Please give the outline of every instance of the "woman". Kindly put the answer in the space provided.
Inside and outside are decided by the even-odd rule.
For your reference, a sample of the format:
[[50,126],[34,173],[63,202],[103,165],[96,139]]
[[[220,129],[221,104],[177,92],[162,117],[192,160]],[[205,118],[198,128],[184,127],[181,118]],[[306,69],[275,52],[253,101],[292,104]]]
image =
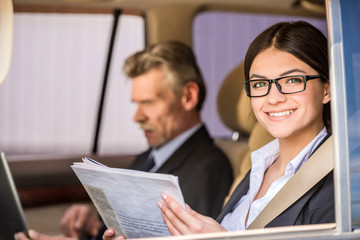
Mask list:
[[[257,119],[266,130],[276,139],[251,154],[252,164],[252,169],[234,192],[217,221],[197,213],[188,206],[184,209],[170,196],[164,192],[158,205],[161,210],[164,221],[173,235],[226,231],[245,230],[254,220],[277,193],[305,162],[318,146],[322,144],[330,134],[330,90],[328,74],[328,63],[327,40],[321,32],[306,22],[299,21],[290,23],[279,23],[270,27],[258,36],[251,44],[245,58],[245,89],[247,94],[251,99],[252,107]],[[296,202],[266,226],[279,226],[335,222],[334,207],[333,176],[331,172],[308,192],[304,198]],[[109,229],[104,235],[104,239],[111,239],[113,229]]]

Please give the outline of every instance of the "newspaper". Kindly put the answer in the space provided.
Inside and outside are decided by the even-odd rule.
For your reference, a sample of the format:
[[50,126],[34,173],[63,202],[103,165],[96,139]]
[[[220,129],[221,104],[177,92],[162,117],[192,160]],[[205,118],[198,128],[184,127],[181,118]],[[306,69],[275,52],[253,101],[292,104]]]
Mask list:
[[76,162],[71,166],[85,188],[106,226],[115,229],[115,236],[123,235],[127,238],[139,238],[152,237],[169,236],[170,234],[162,218],[160,209],[157,206],[157,202],[161,200],[160,194],[164,192],[170,195],[174,198],[183,206],[185,206],[183,197],[180,188],[177,177],[169,174],[151,173],[127,169],[111,168],[104,165],[89,158],[83,158],[83,162]]

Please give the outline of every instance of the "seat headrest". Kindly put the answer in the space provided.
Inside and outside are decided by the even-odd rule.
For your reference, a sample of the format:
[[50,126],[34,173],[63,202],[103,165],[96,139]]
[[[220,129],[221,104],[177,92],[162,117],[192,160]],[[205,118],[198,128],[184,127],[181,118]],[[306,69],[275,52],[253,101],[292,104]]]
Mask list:
[[247,96],[243,87],[243,84],[245,80],[244,69],[244,63],[242,62],[234,68],[226,77],[223,82],[220,88],[217,99],[217,108],[220,118],[225,125],[233,131],[238,132],[243,135],[249,135],[253,128],[257,122],[251,106],[250,98]]

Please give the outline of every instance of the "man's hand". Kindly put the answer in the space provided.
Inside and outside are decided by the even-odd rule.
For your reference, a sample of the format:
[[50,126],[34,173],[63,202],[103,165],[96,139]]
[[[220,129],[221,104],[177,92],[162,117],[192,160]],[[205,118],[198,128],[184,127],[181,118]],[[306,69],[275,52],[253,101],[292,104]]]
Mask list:
[[119,236],[115,238],[114,239],[114,235],[115,231],[111,228],[110,228],[106,230],[103,235],[103,240],[125,240],[125,237],[123,236]]
[[163,219],[169,230],[172,235],[184,235],[189,234],[204,233],[215,232],[228,231],[213,219],[209,217],[200,214],[191,209],[187,204],[185,209],[169,195],[164,193],[161,195],[164,202],[160,201],[158,203],[159,208],[160,208],[162,213]]
[[69,238],[62,236],[49,236],[42,234],[39,233],[33,230],[29,230],[29,233],[30,239],[26,237],[24,233],[21,232],[14,235],[14,239],[17,240],[77,240],[74,238]]
[[97,214],[90,205],[82,204],[75,204],[66,210],[66,211],[61,221],[60,226],[62,232],[65,236],[80,239],[82,236],[87,235],[94,237],[96,237],[101,226],[101,223]]

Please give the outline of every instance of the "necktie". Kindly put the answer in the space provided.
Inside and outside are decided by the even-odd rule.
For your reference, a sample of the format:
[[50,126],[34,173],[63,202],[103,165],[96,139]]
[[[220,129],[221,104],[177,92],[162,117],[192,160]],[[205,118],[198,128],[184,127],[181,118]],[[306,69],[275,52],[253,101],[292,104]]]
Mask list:
[[155,158],[151,155],[144,164],[142,168],[142,171],[144,171],[148,172],[153,168],[155,164],[154,159]]

